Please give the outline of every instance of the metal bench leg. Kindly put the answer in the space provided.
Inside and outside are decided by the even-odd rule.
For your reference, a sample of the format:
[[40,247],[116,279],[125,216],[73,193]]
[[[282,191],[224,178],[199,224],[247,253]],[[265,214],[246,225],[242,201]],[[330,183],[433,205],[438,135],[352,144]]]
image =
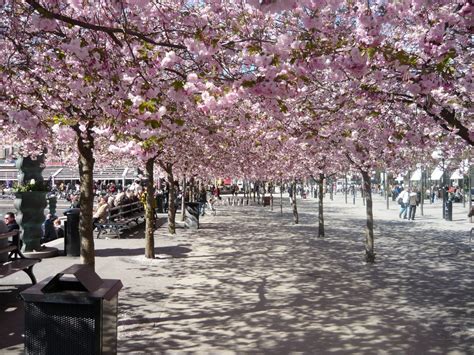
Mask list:
[[33,273],[33,266],[35,265],[31,265],[31,266],[25,269],[22,270],[29,276],[31,280],[33,285],[34,285],[38,282],[37,281]]

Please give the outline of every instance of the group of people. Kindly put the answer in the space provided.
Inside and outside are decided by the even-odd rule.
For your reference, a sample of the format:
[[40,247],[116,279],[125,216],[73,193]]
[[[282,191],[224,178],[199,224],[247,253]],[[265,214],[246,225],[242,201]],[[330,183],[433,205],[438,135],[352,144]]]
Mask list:
[[42,226],[43,235],[41,239],[41,243],[45,243],[55,239],[62,238],[64,237],[64,230],[60,219],[56,216],[50,213],[46,217],[46,218]]
[[[55,215],[48,214],[45,221],[42,226],[43,234],[41,238],[41,242],[44,243],[55,239],[64,237],[64,232],[61,225],[61,221]],[[15,214],[12,212],[7,212],[4,216],[3,221],[0,221],[0,233],[5,233],[10,232],[21,229],[17,222]],[[20,238],[19,234],[18,234],[10,239],[10,245],[17,245],[21,248],[23,243]]]
[[137,182],[128,187],[127,191],[118,190],[116,194],[109,192],[108,194],[99,197],[97,206],[94,212],[93,217],[93,224],[106,222],[109,210],[115,207],[123,206],[143,200],[142,196],[144,191],[140,184]]

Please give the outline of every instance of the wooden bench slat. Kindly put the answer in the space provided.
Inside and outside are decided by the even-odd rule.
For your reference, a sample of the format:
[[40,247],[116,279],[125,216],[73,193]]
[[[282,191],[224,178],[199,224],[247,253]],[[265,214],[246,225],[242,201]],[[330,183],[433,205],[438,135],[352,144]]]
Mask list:
[[4,253],[8,253],[17,249],[17,246],[13,245],[9,245],[9,246],[2,248],[0,248],[0,254]]
[[17,235],[19,231],[17,230],[15,230],[13,231],[0,234],[0,239],[6,239]]
[[[9,245],[3,248],[0,248],[0,254],[4,254],[8,255],[9,261],[4,262],[0,263],[0,278],[2,278],[17,272],[20,271],[24,271],[30,278],[33,284],[36,284],[36,279],[33,273],[32,269],[35,264],[41,261],[41,259],[33,259],[25,258],[23,254],[19,251],[19,245]],[[19,230],[13,230],[13,231],[5,233],[0,234],[0,239],[5,239],[19,235]]]
[[0,265],[0,278],[2,278],[19,271],[21,271],[41,261],[39,260],[41,259],[19,259],[11,261],[10,261]]
[[140,218],[144,218],[144,209],[140,201],[132,203],[115,207],[109,209],[106,222],[102,223],[96,223],[99,231],[98,238],[102,232],[102,231],[107,230],[114,231],[120,239],[120,231],[123,229],[130,229],[130,224],[133,222],[137,224]]

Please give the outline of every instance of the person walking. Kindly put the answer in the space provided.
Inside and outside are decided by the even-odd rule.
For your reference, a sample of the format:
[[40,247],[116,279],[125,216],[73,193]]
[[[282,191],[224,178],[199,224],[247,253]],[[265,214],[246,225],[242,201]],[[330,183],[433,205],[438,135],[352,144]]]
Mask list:
[[203,216],[205,215],[205,209],[207,201],[207,192],[204,186],[202,186],[200,192],[199,191],[198,201],[200,205],[200,215]]
[[409,204],[409,199],[410,195],[408,190],[402,190],[398,196],[397,201],[399,202],[400,206],[399,218],[400,218],[407,219],[407,215]]
[[409,194],[409,207],[408,220],[414,220],[415,218],[416,208],[418,204],[418,195],[416,191],[411,191]]

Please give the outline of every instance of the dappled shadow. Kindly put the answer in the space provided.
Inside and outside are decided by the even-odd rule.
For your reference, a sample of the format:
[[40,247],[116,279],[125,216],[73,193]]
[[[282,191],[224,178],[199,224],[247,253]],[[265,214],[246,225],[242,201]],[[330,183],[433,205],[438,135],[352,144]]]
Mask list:
[[[108,248],[96,250],[95,255],[98,257],[107,257],[126,256],[130,256],[145,255],[145,249],[143,248],[129,249],[131,248]],[[177,245],[178,246],[162,247],[155,247],[155,254],[164,254],[169,255],[176,258],[185,257],[187,253],[191,252],[191,249]]]
[[[125,287],[119,293],[118,343],[120,354],[131,353],[199,352],[214,353],[233,351],[240,353],[268,353],[403,354],[446,353],[471,354],[473,341],[472,298],[473,290],[472,249],[466,242],[466,226],[437,220],[426,216],[414,222],[399,220],[396,210],[381,213],[382,203],[375,207],[375,233],[376,263],[370,266],[364,262],[365,221],[362,207],[329,202],[325,206],[326,238],[317,238],[317,208],[314,199],[299,204],[300,224],[294,225],[289,207],[281,215],[278,207],[274,211],[258,206],[221,206],[217,216],[204,216],[199,230],[180,229],[175,236],[169,236],[165,228],[158,228],[155,253],[164,258],[144,259],[144,248],[136,248],[135,241],[125,240],[103,241],[106,249],[96,250],[96,265],[103,265],[99,273],[103,277],[122,278]],[[22,342],[17,330],[12,339]],[[113,242],[113,247],[107,248],[107,242]]]
[[30,284],[23,285],[0,285],[0,317],[1,321],[0,332],[0,349],[3,349],[9,353],[17,353],[12,349],[22,350],[24,341],[23,335],[24,329],[24,306],[23,301],[21,301],[19,293],[32,285]]
[[[257,206],[244,209],[230,208],[227,216],[205,219],[201,229],[188,235],[192,248],[188,258],[171,262],[154,272],[149,271],[147,277],[159,276],[164,267],[176,278],[176,282],[157,294],[126,291],[120,306],[124,313],[119,322],[120,352],[151,350],[157,352],[174,351],[225,351],[287,353],[293,351],[327,353],[368,354],[383,351],[390,353],[446,353],[450,351],[469,354],[472,344],[472,320],[469,315],[469,304],[472,292],[472,270],[466,266],[472,262],[472,254],[463,247],[462,231],[451,231],[448,239],[444,230],[396,220],[382,220],[376,224],[377,263],[369,266],[363,262],[365,220],[332,207],[326,209],[326,238],[317,238],[315,208],[302,205],[300,212],[300,225],[291,224],[291,213],[280,214]],[[135,315],[136,301],[145,299],[155,305],[153,312]],[[457,244],[460,250],[456,257],[443,257],[438,248]]]

